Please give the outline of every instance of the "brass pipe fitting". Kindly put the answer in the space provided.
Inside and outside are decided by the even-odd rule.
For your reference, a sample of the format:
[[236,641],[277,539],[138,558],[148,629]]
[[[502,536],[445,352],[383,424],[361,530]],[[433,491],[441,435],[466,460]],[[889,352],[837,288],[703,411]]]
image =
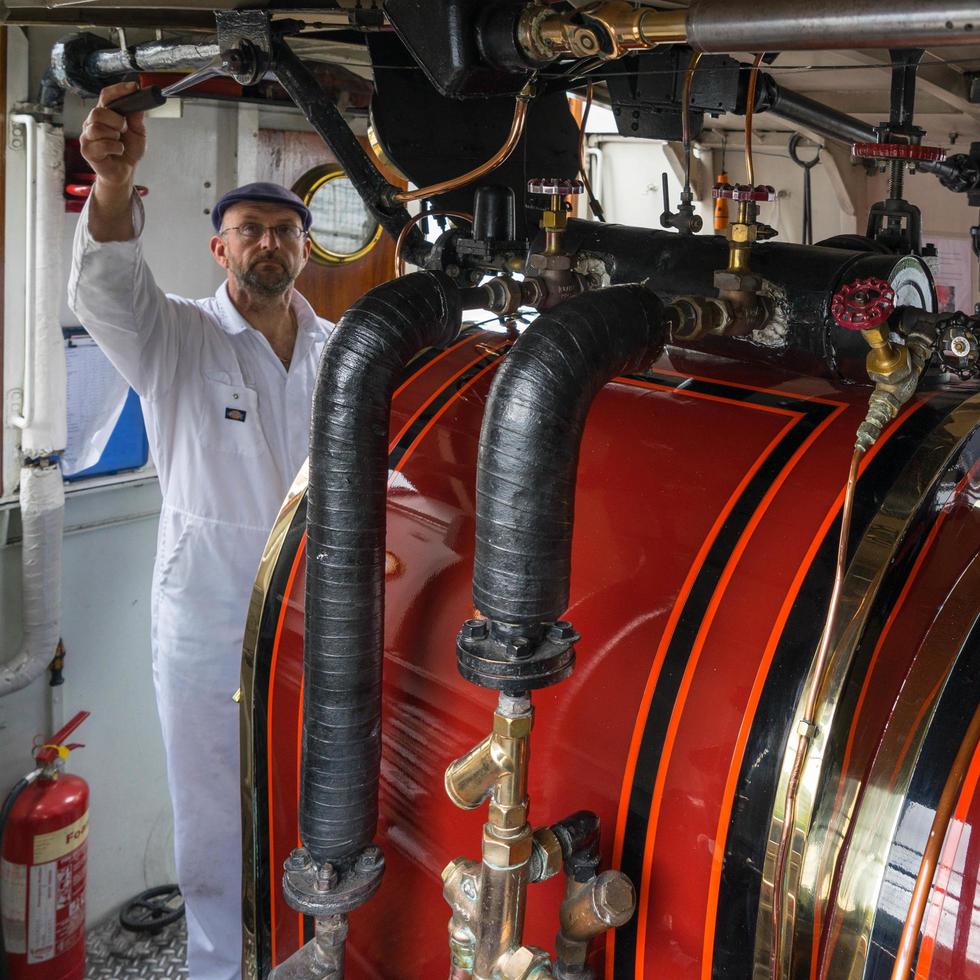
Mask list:
[[582,58],[617,59],[633,51],[649,49],[661,44],[683,43],[687,39],[686,10],[659,11],[646,7],[637,7],[623,0],[599,1],[573,11],[554,13],[548,6],[535,4],[526,8],[520,20],[517,33],[519,44],[532,59],[546,61],[565,55]]
[[445,784],[450,798],[461,808],[474,809],[490,797],[489,815],[483,830],[482,863],[455,860],[443,872],[444,894],[453,911],[449,930],[454,969],[463,970],[470,966],[474,980],[528,980],[552,976],[547,956],[522,946],[525,904],[534,842],[531,828],[527,822],[527,776],[529,756],[529,739],[533,723],[533,710],[529,698],[512,698],[502,694],[493,719],[493,732],[469,752],[452,763],[446,771]]
[[908,348],[891,342],[886,331],[878,327],[861,331],[870,348],[866,362],[866,366],[869,376],[873,380],[896,385],[906,378],[911,370]]
[[573,972],[585,966],[590,941],[608,929],[621,927],[632,917],[636,902],[635,890],[630,879],[623,872],[608,870],[583,883],[570,878],[566,887],[566,897],[560,909],[560,929],[557,939],[557,952],[560,976],[562,969],[570,968]]

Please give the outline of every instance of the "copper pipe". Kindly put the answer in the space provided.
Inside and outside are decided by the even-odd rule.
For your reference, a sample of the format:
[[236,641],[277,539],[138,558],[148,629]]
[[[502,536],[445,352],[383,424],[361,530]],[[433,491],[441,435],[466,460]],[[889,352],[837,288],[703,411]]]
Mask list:
[[690,121],[690,105],[691,93],[694,75],[702,56],[702,52],[694,52],[685,73],[682,100],[682,145],[684,156],[684,170],[685,174],[684,191],[689,191],[690,185],[691,151]]
[[480,166],[455,178],[411,191],[401,191],[393,197],[396,202],[407,203],[439,195],[472,183],[504,162],[514,150],[523,133],[528,105],[528,98],[522,94],[517,100],[510,130],[505,143],[490,159]]
[[423,211],[413,217],[402,227],[396,240],[394,258],[395,256],[396,278],[405,275],[405,262],[402,253],[405,241],[409,232],[418,222],[427,217],[440,216],[446,216],[468,221],[472,226],[473,216],[466,213],[450,211]]
[[586,126],[593,100],[593,82],[590,81],[587,86],[587,93],[581,122],[578,147],[579,169],[585,188],[589,204],[596,216],[601,217],[596,211],[597,203],[589,176],[585,158]]
[[748,86],[747,101],[745,117],[745,158],[747,174],[747,182],[751,185],[755,186],[754,165],[752,147],[752,136],[754,108],[760,66],[764,57],[764,51],[755,55],[752,67]]
[[904,924],[890,980],[906,980],[912,967],[922,922],[945,838],[968,769],[980,739],[980,707],[977,707],[952,765],[937,806],[912,893],[909,911]]
[[784,800],[783,815],[773,877],[772,930],[772,949],[770,957],[770,976],[775,980],[781,976],[781,933],[785,886],[785,867],[795,819],[798,791],[809,748],[816,731],[815,717],[820,694],[824,685],[831,639],[836,626],[843,583],[846,572],[848,544],[860,463],[865,450],[857,446],[852,455],[841,516],[841,525],[831,597],[815,659],[812,684],[808,690],[799,727],[799,740]]

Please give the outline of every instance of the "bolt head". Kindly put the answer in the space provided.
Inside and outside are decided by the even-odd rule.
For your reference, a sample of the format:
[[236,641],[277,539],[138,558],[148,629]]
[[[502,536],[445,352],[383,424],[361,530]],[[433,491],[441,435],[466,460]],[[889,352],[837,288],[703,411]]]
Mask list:
[[306,849],[301,847],[295,849],[289,854],[284,863],[284,870],[289,871],[305,871],[312,867],[313,863],[312,857]]
[[464,637],[471,639],[484,639],[488,634],[489,626],[486,620],[478,619],[469,619],[464,622],[462,630]]
[[579,638],[576,631],[570,622],[558,620],[548,630],[548,639],[553,642],[574,641]]
[[515,637],[507,642],[506,649],[507,656],[516,659],[525,659],[533,654],[533,649],[532,645],[527,637]]
[[356,863],[356,870],[360,873],[366,873],[374,870],[383,862],[383,855],[379,847],[370,844],[358,857]]

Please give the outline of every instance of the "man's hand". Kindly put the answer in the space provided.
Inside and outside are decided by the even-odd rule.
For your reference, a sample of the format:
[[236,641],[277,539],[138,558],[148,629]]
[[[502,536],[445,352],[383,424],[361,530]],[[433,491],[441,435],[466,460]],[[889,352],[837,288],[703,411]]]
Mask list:
[[136,167],[145,152],[146,136],[142,113],[123,115],[106,108],[108,103],[135,90],[139,86],[134,82],[124,82],[102,88],[96,107],[90,112],[83,125],[80,140],[81,153],[96,174],[89,214],[89,230],[97,241],[128,240],[135,236],[131,215],[131,201]]

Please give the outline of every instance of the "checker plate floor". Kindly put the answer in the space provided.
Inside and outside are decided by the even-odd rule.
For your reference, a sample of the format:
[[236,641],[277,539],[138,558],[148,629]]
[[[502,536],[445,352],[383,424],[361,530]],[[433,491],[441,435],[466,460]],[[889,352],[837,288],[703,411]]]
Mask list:
[[154,934],[130,932],[119,925],[118,914],[113,914],[89,930],[86,940],[86,980],[185,980],[187,973],[185,961],[186,951],[186,923],[184,917]]

